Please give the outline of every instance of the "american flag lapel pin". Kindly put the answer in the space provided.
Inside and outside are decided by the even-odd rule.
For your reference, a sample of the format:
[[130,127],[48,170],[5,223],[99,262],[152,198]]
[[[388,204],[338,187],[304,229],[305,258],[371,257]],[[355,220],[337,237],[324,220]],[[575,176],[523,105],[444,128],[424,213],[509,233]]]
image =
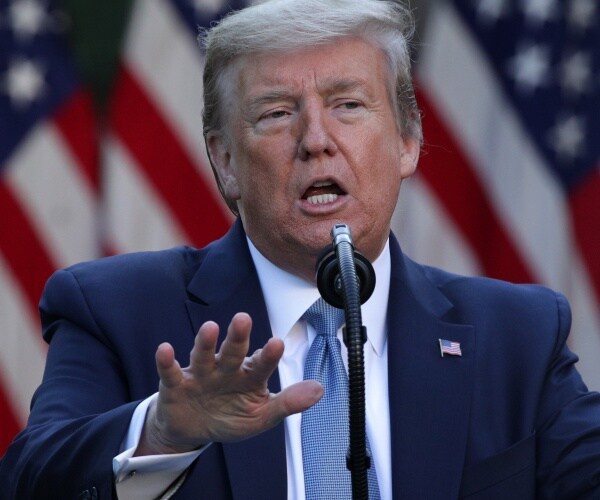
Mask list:
[[459,342],[452,341],[444,339],[439,339],[440,353],[443,358],[445,354],[453,356],[462,356],[461,347]]

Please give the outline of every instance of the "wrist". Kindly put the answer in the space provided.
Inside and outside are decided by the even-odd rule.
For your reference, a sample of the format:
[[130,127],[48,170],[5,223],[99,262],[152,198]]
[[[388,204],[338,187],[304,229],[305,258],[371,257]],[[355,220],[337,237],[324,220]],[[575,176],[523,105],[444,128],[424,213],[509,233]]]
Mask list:
[[187,444],[170,439],[164,429],[160,424],[157,418],[156,404],[156,400],[151,402],[148,408],[142,433],[137,447],[134,456],[140,456],[184,453],[202,448],[207,443]]

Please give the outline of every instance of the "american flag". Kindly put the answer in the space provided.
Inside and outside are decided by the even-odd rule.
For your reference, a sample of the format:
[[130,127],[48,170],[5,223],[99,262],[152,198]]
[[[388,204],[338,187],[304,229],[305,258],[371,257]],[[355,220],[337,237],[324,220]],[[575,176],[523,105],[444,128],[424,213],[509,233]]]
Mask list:
[[421,261],[469,275],[486,275],[515,282],[538,282],[563,292],[571,302],[574,315],[570,346],[581,356],[578,366],[590,388],[600,390],[600,183],[600,3],[596,0],[458,0],[435,2],[427,14],[424,32],[421,36],[416,70],[419,102],[423,113],[425,143],[417,175],[402,187],[395,223],[404,251]]
[[439,339],[440,353],[443,358],[445,354],[456,356],[462,356],[462,351],[459,342],[452,341],[444,339]]
[[98,200],[96,137],[91,99],[78,81],[65,44],[66,20],[52,1],[18,0],[0,0],[0,336],[2,345],[0,349],[0,456],[11,437],[26,421],[31,396],[41,378],[46,350],[40,334],[37,304],[45,281],[55,268],[98,256],[97,232]]
[[[199,26],[205,26],[232,8],[244,7],[244,3],[212,0],[139,0],[134,3],[123,51],[121,69],[111,101],[109,129],[99,142],[95,129],[91,102],[78,81],[65,44],[67,21],[52,0],[0,0],[0,338],[0,456],[16,432],[25,425],[32,394],[41,379],[46,349],[40,334],[37,304],[46,278],[57,268],[110,253],[163,248],[178,244],[202,246],[225,232],[233,219],[218,195],[204,151],[201,120],[203,55],[196,41]],[[102,161],[98,175],[97,150],[101,145]]]

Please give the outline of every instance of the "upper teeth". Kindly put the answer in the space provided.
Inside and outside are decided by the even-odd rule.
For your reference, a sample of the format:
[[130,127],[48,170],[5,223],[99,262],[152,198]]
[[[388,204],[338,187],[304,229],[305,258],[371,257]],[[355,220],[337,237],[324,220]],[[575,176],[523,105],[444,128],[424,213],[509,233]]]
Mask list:
[[318,181],[313,184],[314,187],[322,187],[332,185],[332,182],[326,181]]
[[317,204],[330,203],[336,200],[338,196],[337,194],[327,193],[329,194],[322,194],[310,196],[307,199],[308,202],[312,204]]

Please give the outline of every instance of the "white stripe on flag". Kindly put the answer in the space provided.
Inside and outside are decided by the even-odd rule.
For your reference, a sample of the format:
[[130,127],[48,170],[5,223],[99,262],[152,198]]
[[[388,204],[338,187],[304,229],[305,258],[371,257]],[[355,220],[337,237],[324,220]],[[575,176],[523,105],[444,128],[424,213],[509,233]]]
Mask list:
[[45,360],[46,348],[41,336],[38,318],[34,318],[29,314],[30,310],[27,304],[27,298],[20,293],[20,287],[0,255],[0,316],[2,320],[2,347],[0,351],[0,369],[2,373],[2,379],[6,382],[4,388],[22,425],[26,423],[29,412],[29,406],[33,393],[41,381]]

